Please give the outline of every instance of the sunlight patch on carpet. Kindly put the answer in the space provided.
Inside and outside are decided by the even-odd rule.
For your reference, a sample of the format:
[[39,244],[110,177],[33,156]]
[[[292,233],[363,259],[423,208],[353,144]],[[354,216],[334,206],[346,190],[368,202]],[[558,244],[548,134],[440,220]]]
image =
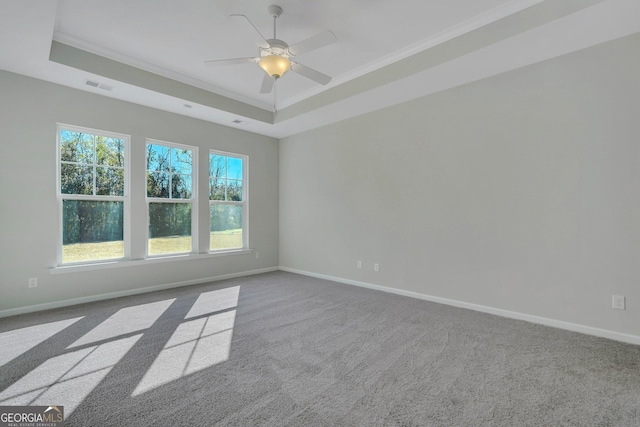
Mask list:
[[213,313],[219,311],[236,307],[238,302],[240,286],[236,286],[208,292],[201,293],[185,317],[187,319]]
[[143,335],[139,334],[134,336],[113,341],[96,346],[88,347],[50,358],[16,382],[0,393],[0,405],[24,406],[29,405],[48,405],[53,402],[65,407],[65,416],[70,415],[122,358],[135,344]]
[[70,319],[33,326],[0,333],[0,342],[3,346],[0,350],[0,366],[4,365],[49,338],[68,327],[84,317],[78,317]]
[[132,394],[133,397],[191,374],[228,360],[232,340],[236,311],[232,310],[206,317],[185,322],[179,325]]
[[166,300],[129,307],[121,309],[68,347],[71,348],[89,344],[144,330],[149,329],[176,299],[168,299]]

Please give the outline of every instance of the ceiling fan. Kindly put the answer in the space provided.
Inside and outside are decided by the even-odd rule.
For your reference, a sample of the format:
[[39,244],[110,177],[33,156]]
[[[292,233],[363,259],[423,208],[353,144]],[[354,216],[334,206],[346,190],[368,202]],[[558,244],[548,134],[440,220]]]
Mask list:
[[292,59],[301,54],[335,43],[338,38],[330,31],[325,31],[290,46],[285,41],[276,38],[276,20],[282,13],[282,8],[276,5],[268,6],[269,15],[273,17],[273,38],[267,40],[249,19],[246,15],[234,14],[230,16],[244,18],[254,29],[255,42],[259,47],[259,56],[205,61],[205,64],[215,66],[248,63],[257,63],[265,72],[260,93],[270,93],[276,80],[290,70],[323,85],[330,83],[331,77],[311,68],[305,66]]

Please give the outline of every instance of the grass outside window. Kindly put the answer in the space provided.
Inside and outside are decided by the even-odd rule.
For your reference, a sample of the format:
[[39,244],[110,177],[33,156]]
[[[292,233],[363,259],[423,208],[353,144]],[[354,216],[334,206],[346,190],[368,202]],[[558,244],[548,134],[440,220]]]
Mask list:
[[[66,262],[71,263],[99,259],[107,260],[112,259],[117,259],[122,257],[124,245],[124,241],[113,241],[109,242],[79,243],[63,246],[63,256]],[[242,247],[242,229],[210,232],[212,245],[212,251],[230,248],[238,248]],[[191,252],[191,236],[175,236],[150,239],[149,242],[154,245],[158,250],[169,251],[165,253]]]

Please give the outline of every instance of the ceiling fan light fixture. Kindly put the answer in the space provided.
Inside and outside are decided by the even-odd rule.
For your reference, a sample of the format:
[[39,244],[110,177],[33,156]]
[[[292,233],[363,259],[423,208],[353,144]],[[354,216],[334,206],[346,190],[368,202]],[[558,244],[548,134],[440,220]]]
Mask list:
[[257,64],[271,77],[278,79],[291,68],[291,61],[287,57],[273,54],[271,55],[263,56]]
[[297,61],[292,62],[290,58],[335,43],[338,38],[329,30],[324,31],[290,46],[284,41],[277,38],[276,27],[277,18],[282,14],[282,8],[276,5],[272,5],[267,9],[273,20],[273,37],[267,40],[247,16],[240,14],[232,14],[233,17],[242,17],[252,28],[257,39],[256,43],[259,48],[259,56],[205,61],[206,65],[229,65],[249,63],[256,64],[266,72],[259,92],[265,94],[273,92],[275,98],[275,81],[280,78],[289,70],[322,85],[326,85],[331,81],[331,77],[311,68],[305,66]]

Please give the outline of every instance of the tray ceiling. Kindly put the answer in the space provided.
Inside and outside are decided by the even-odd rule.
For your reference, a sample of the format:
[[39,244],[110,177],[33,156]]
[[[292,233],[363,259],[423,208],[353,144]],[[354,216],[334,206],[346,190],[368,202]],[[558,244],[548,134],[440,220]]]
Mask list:
[[[627,0],[449,0],[445,1],[403,0],[392,2],[369,0],[277,1],[285,11],[278,20],[278,37],[291,44],[328,29],[337,36],[338,43],[298,56],[299,62],[334,77],[325,87],[294,73],[286,73],[277,83],[276,94],[259,94],[263,73],[254,63],[210,68],[203,61],[257,55],[250,27],[229,15],[236,13],[247,15],[266,38],[273,37],[273,21],[266,9],[274,1],[148,0],[11,0],[2,4],[0,23],[0,68],[99,94],[276,137],[282,137],[514,69],[640,31],[640,2]],[[87,86],[87,79],[103,86]]]

